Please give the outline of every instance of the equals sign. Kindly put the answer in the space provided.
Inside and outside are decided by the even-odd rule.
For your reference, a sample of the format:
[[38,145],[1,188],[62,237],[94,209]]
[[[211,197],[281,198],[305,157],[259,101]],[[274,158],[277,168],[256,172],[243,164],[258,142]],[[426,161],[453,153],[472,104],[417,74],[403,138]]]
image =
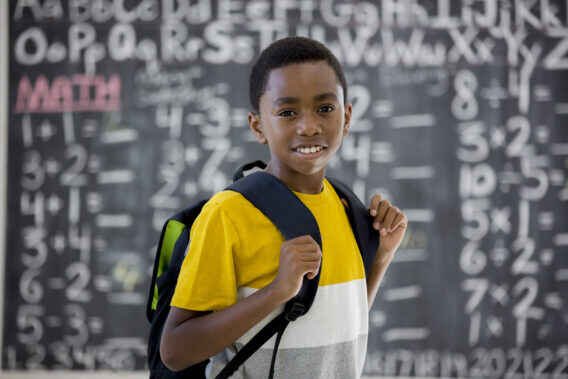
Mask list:
[[568,187],[565,188],[559,192],[558,196],[561,201],[567,201],[568,199]]
[[551,169],[549,175],[551,185],[560,186],[564,185],[564,178],[565,178],[563,170],[559,169]]
[[233,112],[231,116],[232,122],[232,126],[239,127],[247,127],[248,125],[248,111],[242,108],[238,108],[233,110]]
[[560,246],[568,246],[568,233],[559,233],[554,237],[554,241],[555,245]]
[[419,222],[428,223],[433,221],[434,219],[434,214],[433,210],[429,209],[404,209],[404,212],[410,222]]
[[393,288],[386,290],[384,296],[387,301],[394,301],[407,300],[417,298],[422,294],[422,287],[415,285],[411,286]]
[[56,316],[49,316],[47,317],[46,318],[46,323],[48,327],[60,327],[62,326],[62,322],[60,317]]
[[538,101],[550,101],[552,98],[551,91],[548,86],[541,85],[537,85],[534,90],[535,100]]
[[556,271],[555,276],[556,281],[568,281],[568,269],[560,269]]
[[88,324],[92,334],[98,334],[102,333],[104,325],[103,320],[99,317],[90,317],[88,320]]
[[110,184],[125,183],[129,183],[133,181],[135,176],[133,171],[129,170],[114,170],[110,171],[105,171],[98,174],[97,180],[99,184]]
[[48,281],[48,287],[51,289],[57,290],[64,289],[65,287],[65,280],[62,278],[55,277],[53,278],[49,278]]
[[553,309],[560,310],[563,308],[563,302],[562,297],[556,292],[552,292],[554,293],[549,293],[544,296],[544,302],[546,306]]
[[395,116],[391,118],[391,127],[395,129],[407,128],[426,127],[431,127],[435,125],[436,121],[432,114],[413,114],[411,115]]
[[94,278],[94,285],[97,291],[102,292],[110,292],[112,289],[112,281],[109,277],[100,275]]
[[371,155],[371,161],[378,163],[388,163],[394,161],[394,155],[393,151],[392,144],[388,142],[375,142],[372,144]]
[[99,214],[96,218],[96,225],[101,228],[127,228],[133,225],[133,221],[132,216],[128,214]]
[[520,184],[521,180],[521,178],[520,174],[513,171],[504,171],[498,174],[499,181],[500,179],[501,184]]
[[426,328],[393,328],[388,330],[383,334],[383,338],[386,342],[401,341],[401,340],[412,341],[425,340],[430,334],[430,330]]
[[105,144],[115,144],[119,143],[132,142],[138,140],[138,132],[133,129],[122,129],[120,130],[104,132],[101,137],[101,142]]
[[568,114],[568,103],[557,103],[555,106],[555,113],[558,114]]
[[541,230],[551,230],[553,229],[554,221],[554,213],[550,211],[545,211],[547,212],[541,212],[538,216],[538,223],[540,227]]
[[434,175],[434,170],[432,166],[413,166],[411,167],[397,167],[392,169],[391,173],[391,177],[396,180],[413,179],[431,179]]
[[555,143],[551,144],[550,150],[553,155],[568,155],[568,143]]
[[206,121],[206,116],[200,113],[191,113],[186,116],[186,122],[191,125],[203,125]]

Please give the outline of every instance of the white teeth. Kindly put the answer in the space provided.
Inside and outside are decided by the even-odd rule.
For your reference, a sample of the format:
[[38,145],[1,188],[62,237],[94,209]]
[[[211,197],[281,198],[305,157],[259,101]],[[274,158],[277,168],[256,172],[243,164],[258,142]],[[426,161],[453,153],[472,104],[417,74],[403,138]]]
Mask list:
[[303,154],[306,154],[315,153],[320,151],[324,148],[321,146],[314,146],[310,147],[299,147],[295,150]]

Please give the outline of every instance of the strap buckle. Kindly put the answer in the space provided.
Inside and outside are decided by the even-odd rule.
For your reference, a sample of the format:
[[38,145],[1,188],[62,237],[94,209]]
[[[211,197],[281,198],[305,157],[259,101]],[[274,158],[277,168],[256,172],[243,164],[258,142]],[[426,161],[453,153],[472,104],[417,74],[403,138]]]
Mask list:
[[296,302],[294,303],[293,303],[291,307],[286,313],[283,317],[288,321],[294,321],[300,316],[304,315],[306,312],[306,308],[303,304]]

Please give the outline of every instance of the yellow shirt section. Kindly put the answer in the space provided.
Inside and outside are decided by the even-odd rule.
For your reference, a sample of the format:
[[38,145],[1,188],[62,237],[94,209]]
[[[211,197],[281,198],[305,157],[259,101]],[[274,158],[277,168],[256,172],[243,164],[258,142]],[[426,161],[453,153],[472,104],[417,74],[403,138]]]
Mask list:
[[[222,191],[209,200],[196,220],[191,230],[189,250],[182,265],[177,285],[171,304],[177,307],[200,311],[219,310],[238,302],[238,288],[245,287],[260,289],[269,284],[277,275],[281,244],[285,241],[283,237],[271,221],[239,193],[232,191]],[[329,182],[324,179],[324,190],[318,194],[295,193],[314,215],[318,224],[322,238],[322,270],[319,287],[347,282],[365,277],[364,266],[346,213],[341,201]]]

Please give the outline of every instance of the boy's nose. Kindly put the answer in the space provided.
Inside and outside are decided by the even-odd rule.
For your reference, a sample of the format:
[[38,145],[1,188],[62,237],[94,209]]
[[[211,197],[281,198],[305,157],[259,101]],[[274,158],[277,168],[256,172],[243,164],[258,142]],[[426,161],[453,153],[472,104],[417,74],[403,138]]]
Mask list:
[[317,119],[311,115],[306,115],[301,118],[298,122],[296,130],[298,135],[309,136],[317,135],[321,133],[322,128]]

